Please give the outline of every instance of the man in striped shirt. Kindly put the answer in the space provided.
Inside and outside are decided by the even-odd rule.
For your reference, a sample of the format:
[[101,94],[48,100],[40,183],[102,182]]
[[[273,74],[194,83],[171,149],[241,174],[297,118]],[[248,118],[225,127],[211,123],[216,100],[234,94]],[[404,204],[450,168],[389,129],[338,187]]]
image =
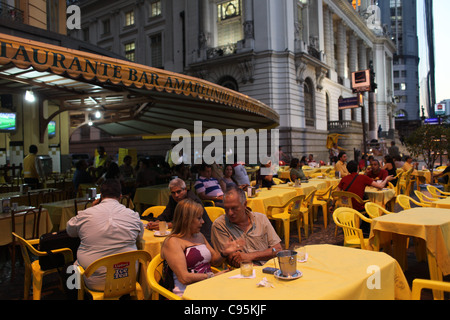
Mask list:
[[221,206],[223,205],[223,192],[221,188],[218,180],[212,177],[212,169],[211,165],[203,164],[200,169],[200,175],[198,179],[195,184],[195,189],[197,194],[200,199],[205,200],[210,200],[214,201],[216,205]]

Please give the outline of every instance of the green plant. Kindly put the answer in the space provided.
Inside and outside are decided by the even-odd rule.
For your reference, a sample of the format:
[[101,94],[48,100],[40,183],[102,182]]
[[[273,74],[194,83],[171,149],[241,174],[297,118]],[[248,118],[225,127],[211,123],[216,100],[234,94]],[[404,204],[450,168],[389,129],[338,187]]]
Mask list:
[[450,133],[450,129],[448,127],[439,125],[423,125],[412,133],[407,139],[406,142],[407,149],[413,157],[419,158],[423,158],[424,162],[431,173],[432,182],[433,180],[433,170],[437,159],[442,155],[446,154],[449,150],[450,142],[448,138]]

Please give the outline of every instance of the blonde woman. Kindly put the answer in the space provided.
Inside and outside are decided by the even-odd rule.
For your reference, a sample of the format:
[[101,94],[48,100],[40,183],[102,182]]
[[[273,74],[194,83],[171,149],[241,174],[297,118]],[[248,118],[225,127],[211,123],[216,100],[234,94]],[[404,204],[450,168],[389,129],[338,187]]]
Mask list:
[[[211,265],[219,266],[224,262],[224,257],[210,245],[203,235],[200,230],[204,222],[202,218],[203,212],[202,206],[198,203],[190,199],[186,199],[179,202],[176,208],[173,221],[173,227],[171,235],[164,242],[161,251],[161,257],[166,260],[167,264],[173,274],[174,286],[172,290],[175,294],[182,296],[187,285],[210,278],[217,274],[212,273]],[[230,241],[227,244],[225,252],[226,255],[236,252],[238,247],[238,241]],[[227,272],[223,270],[221,273]]]

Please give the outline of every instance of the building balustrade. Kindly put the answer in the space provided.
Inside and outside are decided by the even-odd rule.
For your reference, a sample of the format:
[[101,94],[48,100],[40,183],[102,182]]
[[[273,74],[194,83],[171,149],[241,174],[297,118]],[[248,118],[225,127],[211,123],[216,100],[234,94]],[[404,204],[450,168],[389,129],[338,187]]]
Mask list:
[[15,21],[23,23],[24,19],[24,15],[23,11],[17,8],[7,4],[3,2],[0,2],[0,19],[3,19]]

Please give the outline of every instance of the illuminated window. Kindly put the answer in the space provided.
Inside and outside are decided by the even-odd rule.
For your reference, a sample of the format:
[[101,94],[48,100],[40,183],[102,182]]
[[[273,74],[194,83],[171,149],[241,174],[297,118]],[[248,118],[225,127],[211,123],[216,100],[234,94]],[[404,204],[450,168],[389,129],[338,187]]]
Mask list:
[[162,12],[161,5],[161,1],[155,1],[150,4],[150,17],[154,17],[161,16]]
[[231,1],[223,2],[217,5],[218,17],[217,38],[217,42],[218,46],[223,46],[231,44],[234,44],[243,39],[243,23],[241,13],[241,0],[233,0]]
[[125,14],[125,26],[130,26],[135,24],[135,20],[134,11],[130,11]]
[[131,42],[126,44],[125,45],[125,56],[128,60],[133,61],[135,61],[135,42]]
[[218,9],[219,21],[221,21],[240,16],[241,14],[240,0],[231,0],[233,1],[228,1],[220,4],[218,5]]

